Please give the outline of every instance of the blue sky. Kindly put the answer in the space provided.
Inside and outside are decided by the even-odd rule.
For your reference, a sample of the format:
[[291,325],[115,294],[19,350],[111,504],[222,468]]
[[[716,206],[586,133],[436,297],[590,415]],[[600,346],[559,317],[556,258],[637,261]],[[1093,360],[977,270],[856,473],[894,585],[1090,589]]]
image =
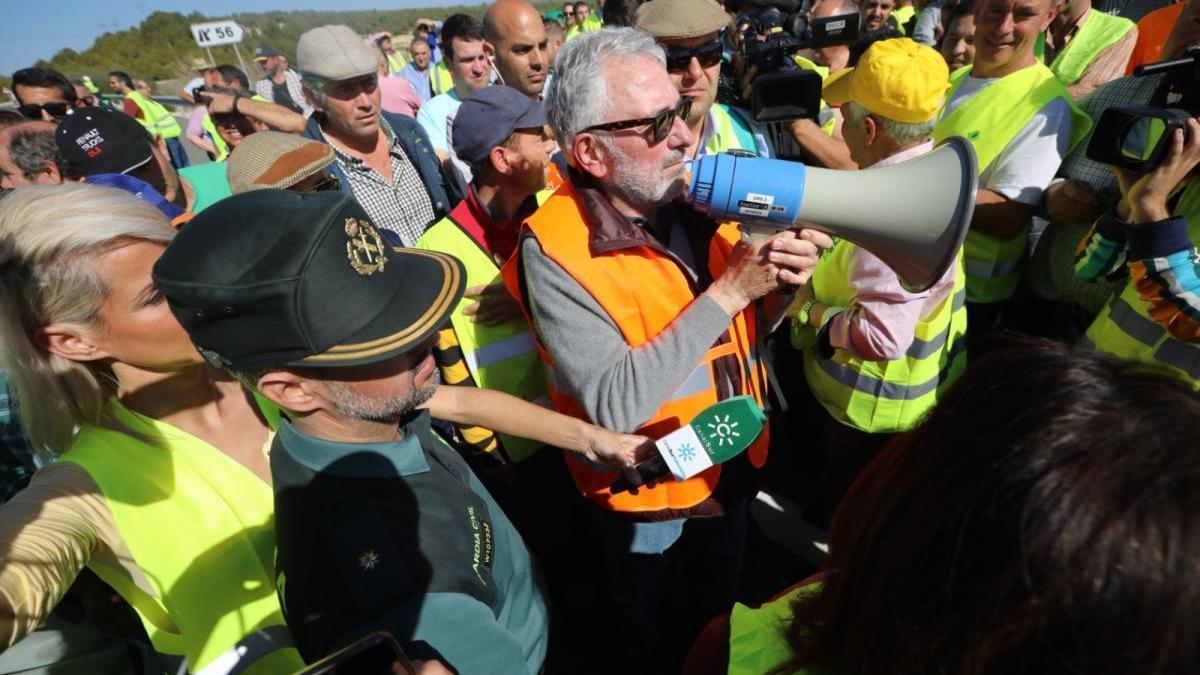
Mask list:
[[82,52],[102,33],[134,27],[153,11],[173,11],[186,14],[195,11],[217,19],[230,13],[281,10],[318,10],[397,9],[457,4],[469,4],[469,0],[389,0],[383,3],[364,0],[143,0],[0,0],[0,73],[9,74],[42,58],[48,59],[61,48],[69,47]]

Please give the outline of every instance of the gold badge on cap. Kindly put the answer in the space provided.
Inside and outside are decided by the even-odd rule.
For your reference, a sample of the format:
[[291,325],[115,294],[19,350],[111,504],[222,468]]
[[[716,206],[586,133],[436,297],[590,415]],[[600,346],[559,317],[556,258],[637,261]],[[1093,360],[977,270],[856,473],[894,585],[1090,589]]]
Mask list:
[[373,550],[364,550],[358,557],[358,564],[363,571],[371,571],[378,565],[380,558],[378,554]]
[[384,242],[376,228],[366,221],[348,217],[345,222],[345,232],[348,237],[346,247],[348,260],[355,271],[363,276],[368,276],[378,271],[383,271],[386,264],[386,256]]

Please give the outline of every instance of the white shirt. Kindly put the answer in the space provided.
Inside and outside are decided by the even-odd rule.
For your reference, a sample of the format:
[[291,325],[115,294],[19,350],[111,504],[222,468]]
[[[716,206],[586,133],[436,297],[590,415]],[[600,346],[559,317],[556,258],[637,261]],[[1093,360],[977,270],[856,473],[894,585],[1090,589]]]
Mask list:
[[[1044,190],[1054,177],[1068,150],[1072,123],[1070,107],[1066,99],[1056,98],[1042,108],[999,154],[991,164],[980,176],[979,187],[995,191],[1012,200],[1030,205],[1039,205]],[[947,116],[968,100],[996,82],[1001,78],[979,78],[968,76],[955,91],[946,106],[943,117]]]

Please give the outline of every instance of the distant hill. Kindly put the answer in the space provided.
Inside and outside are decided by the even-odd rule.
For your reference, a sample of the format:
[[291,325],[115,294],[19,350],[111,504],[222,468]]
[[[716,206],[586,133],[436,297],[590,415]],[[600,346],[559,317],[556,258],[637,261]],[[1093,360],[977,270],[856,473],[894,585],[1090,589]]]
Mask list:
[[[337,11],[281,11],[237,14],[223,17],[208,17],[197,13],[153,12],[137,27],[101,35],[91,47],[81,52],[68,48],[62,49],[48,61],[38,61],[36,65],[54,68],[73,80],[88,74],[102,89],[106,89],[107,73],[112,70],[122,70],[151,81],[190,77],[193,58],[206,58],[205,50],[195,44],[189,30],[189,24],[232,18],[246,30],[247,35],[239,47],[248,67],[254,70],[251,61],[254,48],[260,43],[267,43],[286,55],[294,63],[295,44],[302,33],[314,27],[329,24],[346,24],[363,35],[384,30],[397,34],[407,34],[420,16],[440,20],[456,13],[467,13],[481,18],[484,5],[391,10]],[[217,63],[238,64],[233,47],[212,48]],[[559,6],[555,3],[538,4],[543,11]],[[7,85],[7,73],[0,80],[0,85]],[[258,76],[258,72],[250,72],[251,81]]]

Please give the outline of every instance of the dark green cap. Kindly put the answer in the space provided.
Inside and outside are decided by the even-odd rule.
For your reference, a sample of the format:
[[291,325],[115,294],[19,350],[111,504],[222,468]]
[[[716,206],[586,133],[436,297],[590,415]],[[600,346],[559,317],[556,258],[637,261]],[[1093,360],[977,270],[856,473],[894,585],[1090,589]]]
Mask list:
[[203,210],[181,230],[153,268],[153,279],[196,346],[216,365],[244,370],[290,365],[336,367],[360,365],[385,360],[421,345],[442,326],[464,293],[465,271],[458,259],[442,253],[389,246],[357,202],[341,192],[296,193],[279,190],[262,190],[228,197]]

